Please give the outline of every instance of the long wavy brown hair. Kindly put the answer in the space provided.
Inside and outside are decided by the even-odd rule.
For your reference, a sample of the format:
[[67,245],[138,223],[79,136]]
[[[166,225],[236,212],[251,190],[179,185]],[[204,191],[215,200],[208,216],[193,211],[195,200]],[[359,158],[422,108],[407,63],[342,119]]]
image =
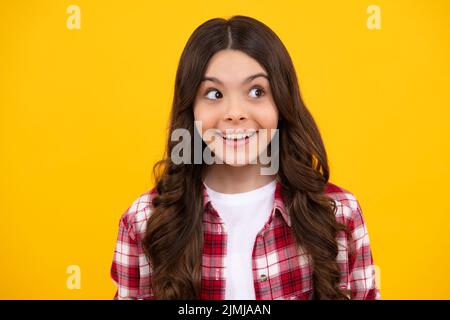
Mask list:
[[[155,299],[199,299],[200,295],[203,236],[202,220],[203,214],[202,171],[206,163],[194,164],[194,144],[192,140],[191,164],[174,164],[170,157],[173,147],[178,143],[170,140],[172,131],[179,128],[189,129],[193,140],[195,138],[193,104],[209,60],[218,51],[226,49],[240,50],[259,62],[267,70],[272,94],[279,111],[279,164],[278,179],[281,183],[286,205],[292,221],[292,229],[297,245],[301,246],[312,257],[313,279],[313,299],[352,299],[350,290],[340,288],[340,270],[336,260],[338,252],[337,233],[343,230],[351,240],[351,235],[346,226],[336,221],[336,203],[323,192],[330,176],[325,148],[317,126],[302,100],[293,63],[283,43],[270,28],[258,20],[244,16],[234,16],[229,19],[216,18],[204,22],[193,32],[182,53],[177,70],[173,102],[170,118],[168,137],[164,158],[156,163],[153,170],[157,193],[152,201],[153,211],[147,222],[147,227],[142,246],[152,266],[152,288]],[[203,150],[207,145],[202,141]]]

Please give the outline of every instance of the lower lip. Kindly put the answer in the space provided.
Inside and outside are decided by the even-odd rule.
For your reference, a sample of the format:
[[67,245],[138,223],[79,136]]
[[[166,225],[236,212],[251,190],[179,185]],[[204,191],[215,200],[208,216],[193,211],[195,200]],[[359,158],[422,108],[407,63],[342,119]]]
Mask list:
[[247,137],[243,139],[237,140],[232,140],[226,139],[219,135],[222,138],[224,143],[229,146],[240,146],[248,144],[250,139],[257,135],[256,134],[256,133],[250,137]]

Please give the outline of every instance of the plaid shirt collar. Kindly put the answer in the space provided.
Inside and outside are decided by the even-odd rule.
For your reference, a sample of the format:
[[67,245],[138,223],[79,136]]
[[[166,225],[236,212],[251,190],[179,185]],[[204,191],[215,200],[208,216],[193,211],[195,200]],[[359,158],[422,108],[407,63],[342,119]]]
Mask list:
[[[267,223],[271,222],[275,214],[279,213],[281,215],[288,226],[291,227],[291,222],[289,214],[285,206],[284,197],[282,191],[282,187],[281,183],[277,180],[276,182],[275,195],[273,207],[270,217]],[[204,208],[207,214],[210,214],[216,217],[219,217],[219,215],[212,205],[211,200],[207,191],[202,182],[203,197],[204,203]]]

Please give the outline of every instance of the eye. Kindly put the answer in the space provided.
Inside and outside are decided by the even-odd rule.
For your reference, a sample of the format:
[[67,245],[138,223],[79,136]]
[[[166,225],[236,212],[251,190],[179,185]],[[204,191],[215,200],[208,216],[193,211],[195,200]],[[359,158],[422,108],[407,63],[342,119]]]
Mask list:
[[213,90],[209,90],[206,94],[207,99],[214,100],[222,98],[222,94],[220,93],[221,92],[215,89],[211,89]]
[[264,95],[264,89],[259,87],[255,87],[250,90],[251,96],[256,98],[260,97]]

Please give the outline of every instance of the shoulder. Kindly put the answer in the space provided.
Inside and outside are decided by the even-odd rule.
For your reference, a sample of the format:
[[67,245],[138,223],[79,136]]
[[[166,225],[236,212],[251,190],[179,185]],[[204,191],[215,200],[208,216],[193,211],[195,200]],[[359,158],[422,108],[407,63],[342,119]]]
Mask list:
[[156,194],[157,194],[156,187],[153,188],[145,192],[140,194],[123,213],[120,218],[120,222],[123,226],[128,232],[129,236],[134,240],[141,238],[141,237],[145,231],[148,218],[149,218],[153,208],[152,201]]
[[357,225],[361,225],[364,224],[364,220],[362,212],[361,207],[358,200],[354,194],[348,190],[342,187],[332,183],[328,182],[326,186],[324,191],[326,195],[335,201],[336,205],[336,217],[337,219],[353,228]]
[[357,200],[354,194],[346,189],[330,182],[328,182],[325,188],[325,194],[340,204],[346,205],[352,208],[356,209]]

